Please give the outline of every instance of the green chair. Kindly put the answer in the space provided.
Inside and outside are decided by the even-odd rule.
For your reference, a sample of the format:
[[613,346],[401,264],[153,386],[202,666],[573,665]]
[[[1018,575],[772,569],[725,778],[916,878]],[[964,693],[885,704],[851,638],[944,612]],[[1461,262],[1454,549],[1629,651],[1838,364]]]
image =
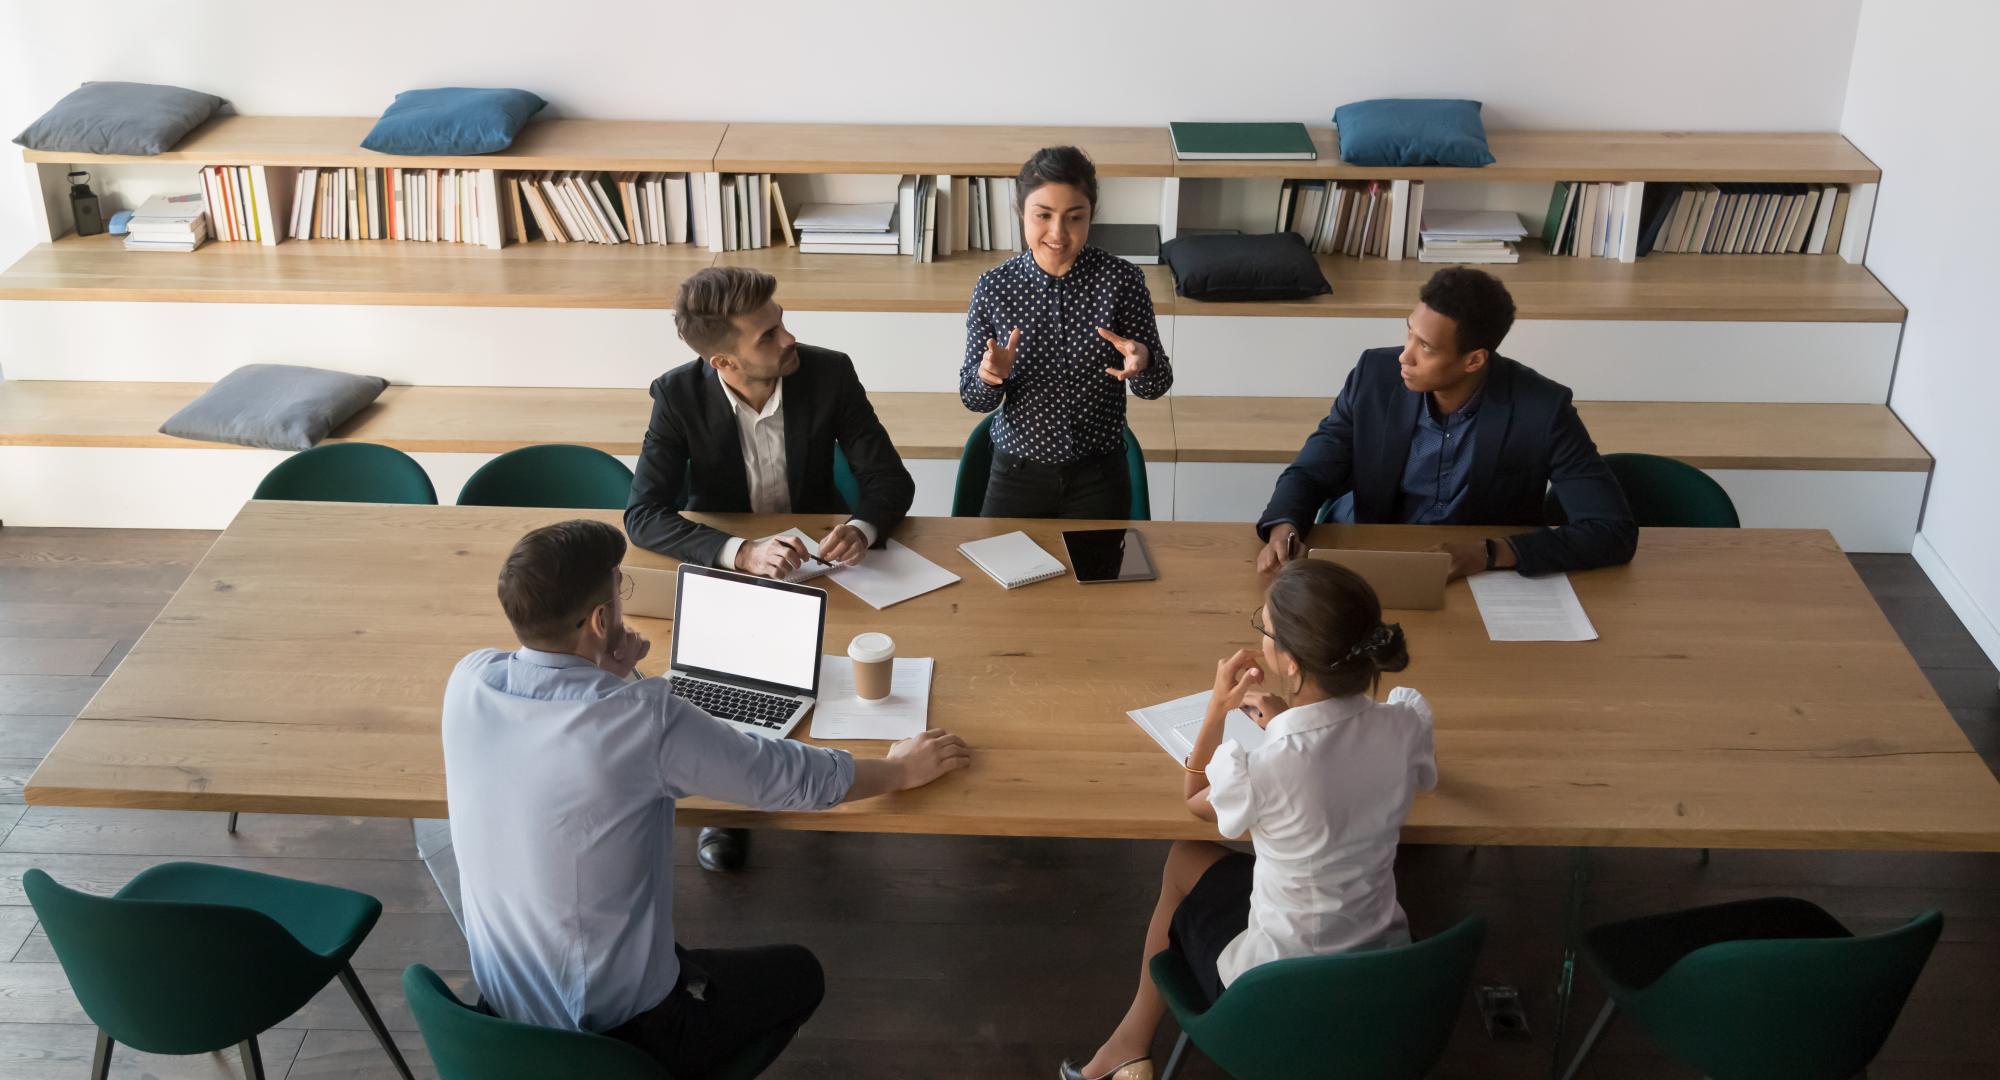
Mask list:
[[437,504],[436,494],[429,477],[417,462],[394,448],[371,443],[345,442],[324,444],[296,453],[272,469],[258,486],[252,498],[263,500],[313,501],[413,504]]
[[[432,970],[418,963],[405,969],[403,989],[441,1080],[544,1080],[551,1077],[588,1077],[594,1080],[671,1080],[667,1073],[653,1058],[626,1043],[603,1035],[544,1027],[504,1019],[463,1004]],[[774,1037],[753,1043],[735,1058],[708,1074],[715,1080],[746,1080],[759,1074],[783,1048]]]
[[[980,420],[965,443],[956,478],[952,510],[953,517],[976,517],[981,515],[992,464],[992,442],[990,430],[995,416],[988,414]],[[1149,487],[1142,448],[1128,427],[1125,433],[1125,452],[1131,495],[1127,518],[1136,521],[1151,521]]]
[[1423,1077],[1442,1055],[1452,1031],[1485,935],[1485,920],[1471,916],[1446,932],[1409,946],[1271,962],[1246,971],[1210,1005],[1185,959],[1172,949],[1151,957],[1150,974],[1183,1031],[1161,1080],[1171,1079],[1190,1040],[1228,1074],[1243,1080],[1284,1080],[1305,1076],[1335,1076],[1389,1080]]
[[115,1043],[158,1054],[193,1055],[239,1046],[247,1078],[263,1080],[257,1036],[295,1013],[337,977],[404,1080],[412,1076],[349,962],[382,912],[379,900],[358,892],[243,870],[177,861],[146,869],[110,898],[62,887],[40,868],[25,872],[24,888],[82,1008],[99,1029],[92,1080],[106,1078]]
[[457,498],[457,505],[556,508],[626,509],[634,476],[630,469],[615,457],[594,447],[566,444],[540,444],[508,451],[481,466],[464,484]]
[[1715,1080],[1843,1080],[1860,1075],[1884,1044],[1942,929],[1942,915],[1929,910],[1898,929],[1857,938],[1828,913],[1805,900],[1764,897],[1607,924],[1585,932],[1581,952],[1610,995],[1563,1078],[1574,1078],[1615,1013],[1623,1008],[1672,1056]]
[[[1637,526],[1679,528],[1739,528],[1741,521],[1731,499],[1719,483],[1702,470],[1672,458],[1638,453],[1613,453],[1603,457],[1627,497]],[[1566,524],[1568,519],[1552,491],[1545,501],[1545,519],[1552,525]]]

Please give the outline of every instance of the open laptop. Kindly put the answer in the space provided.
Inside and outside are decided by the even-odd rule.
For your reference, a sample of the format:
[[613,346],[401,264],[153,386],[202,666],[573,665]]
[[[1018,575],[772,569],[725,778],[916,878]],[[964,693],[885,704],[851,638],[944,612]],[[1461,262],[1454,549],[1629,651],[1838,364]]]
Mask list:
[[1445,607],[1445,592],[1451,566],[1451,555],[1445,552],[1420,552],[1314,548],[1309,551],[1310,557],[1336,563],[1354,571],[1370,585],[1384,609],[1436,610]]
[[671,662],[667,675],[674,694],[728,723],[762,737],[783,738],[816,702],[827,599],[825,590],[683,563],[676,573]]

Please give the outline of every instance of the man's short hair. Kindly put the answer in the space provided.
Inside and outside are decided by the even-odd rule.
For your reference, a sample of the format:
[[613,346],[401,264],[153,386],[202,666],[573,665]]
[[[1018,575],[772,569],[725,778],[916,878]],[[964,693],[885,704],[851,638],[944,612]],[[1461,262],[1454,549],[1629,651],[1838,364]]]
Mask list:
[[700,269],[681,284],[674,305],[675,325],[681,339],[704,358],[734,346],[738,329],[732,320],[737,316],[757,311],[770,301],[777,287],[777,279],[768,273],[745,267],[720,266]]
[[1456,327],[1456,346],[1460,355],[1481,349],[1496,351],[1511,327],[1516,315],[1516,308],[1509,292],[1499,279],[1483,271],[1466,267],[1448,267],[1437,271],[1421,289],[1419,300],[1432,310],[1453,320]]
[[621,530],[601,521],[577,519],[557,523],[530,531],[513,546],[500,572],[497,589],[499,601],[521,643],[528,645],[556,645],[570,640],[580,623],[597,605],[609,603],[615,588],[613,573],[621,564],[628,545]]

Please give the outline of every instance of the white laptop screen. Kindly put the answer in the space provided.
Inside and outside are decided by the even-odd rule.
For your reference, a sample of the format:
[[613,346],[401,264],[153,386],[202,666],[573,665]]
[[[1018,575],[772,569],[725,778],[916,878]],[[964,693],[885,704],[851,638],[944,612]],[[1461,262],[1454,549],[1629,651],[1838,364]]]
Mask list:
[[816,682],[824,594],[807,590],[796,591],[717,576],[687,573],[680,576],[673,658],[675,667],[702,669],[811,691]]

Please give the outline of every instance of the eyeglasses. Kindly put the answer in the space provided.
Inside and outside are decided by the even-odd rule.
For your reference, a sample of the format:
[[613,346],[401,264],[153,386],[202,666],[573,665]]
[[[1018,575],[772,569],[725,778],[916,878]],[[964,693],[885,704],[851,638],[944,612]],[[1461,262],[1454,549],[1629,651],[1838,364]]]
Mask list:
[[[619,601],[629,600],[635,592],[636,584],[635,580],[621,568],[617,571],[619,576],[619,584],[616,590]],[[574,626],[579,629],[588,621],[590,616],[587,612]]]
[[1250,624],[1260,635],[1272,638],[1275,642],[1275,634],[1266,628],[1264,624],[1264,609],[1261,605],[1253,614]]

